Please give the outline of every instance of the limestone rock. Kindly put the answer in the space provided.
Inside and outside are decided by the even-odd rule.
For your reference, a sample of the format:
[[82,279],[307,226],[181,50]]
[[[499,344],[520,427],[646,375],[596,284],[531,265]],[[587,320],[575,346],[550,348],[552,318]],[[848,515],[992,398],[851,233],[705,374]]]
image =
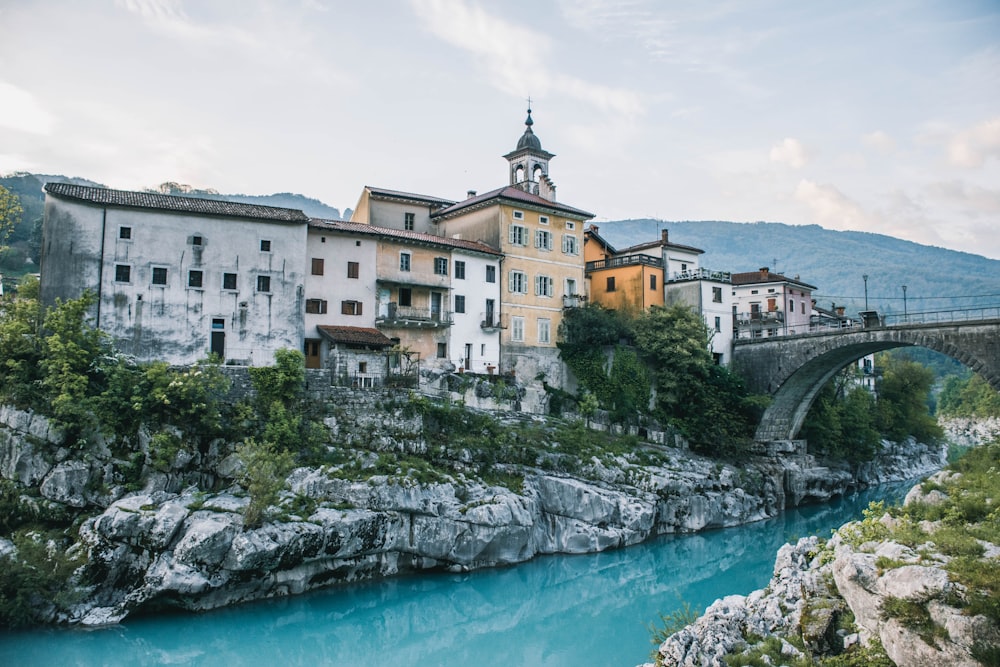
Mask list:
[[90,478],[90,467],[82,461],[71,460],[57,464],[49,473],[42,482],[39,489],[42,496],[51,500],[75,507],[83,507],[87,505],[86,491]]

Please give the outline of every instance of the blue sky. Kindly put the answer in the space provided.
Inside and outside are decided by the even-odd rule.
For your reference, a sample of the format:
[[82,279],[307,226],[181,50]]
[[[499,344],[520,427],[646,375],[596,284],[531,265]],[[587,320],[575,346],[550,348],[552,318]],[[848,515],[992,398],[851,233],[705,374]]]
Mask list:
[[291,190],[342,208],[353,207],[364,184],[461,199],[470,188],[482,192],[507,183],[505,160],[523,130],[527,96],[532,97],[536,132],[544,148],[558,155],[550,165],[560,200],[606,219],[653,217],[669,220],[762,220],[868,231],[1000,258],[1000,5],[994,1],[730,1],[594,0],[477,2],[470,0],[385,0],[326,2],[319,0],[0,0],[0,173],[21,170],[86,177],[116,188],[137,189],[171,181],[253,195]]

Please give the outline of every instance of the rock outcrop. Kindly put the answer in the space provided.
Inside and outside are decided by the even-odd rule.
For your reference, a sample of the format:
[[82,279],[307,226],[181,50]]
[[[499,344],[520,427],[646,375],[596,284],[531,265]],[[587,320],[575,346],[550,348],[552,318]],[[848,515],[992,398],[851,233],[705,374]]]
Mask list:
[[[773,576],[767,588],[744,596],[730,596],[714,602],[695,622],[670,636],[659,648],[657,665],[693,667],[726,667],[725,656],[735,654],[767,653],[761,640],[775,639],[782,657],[799,658],[805,654],[795,646],[806,645],[812,657],[839,654],[851,646],[876,640],[895,664],[908,667],[982,667],[974,656],[981,647],[1000,647],[1000,627],[988,617],[966,613],[954,601],[961,598],[962,585],[954,582],[944,567],[950,558],[937,552],[932,541],[917,550],[891,541],[872,541],[856,545],[857,539],[849,540],[854,524],[847,524],[824,546],[817,537],[802,538],[794,545],[787,544],[778,551]],[[922,624],[886,610],[888,601],[900,601],[926,618]],[[908,494],[906,502],[940,502],[941,492],[935,489],[925,494],[918,485]],[[984,544],[987,559],[1000,557],[1000,545]],[[853,634],[842,627],[848,610],[857,629]],[[931,478],[931,482],[944,483],[950,474],[942,471]],[[891,528],[895,521],[887,514],[877,521]],[[936,526],[923,526],[933,532]]]
[[[448,480],[421,484],[405,474],[368,476],[363,472],[377,457],[369,450],[358,453],[362,473],[347,477],[339,467],[297,468],[287,478],[281,503],[262,526],[246,526],[243,514],[249,498],[233,481],[239,467],[228,448],[215,442],[206,450],[157,459],[153,468],[146,438],[143,489],[131,492],[106,446],[79,453],[58,447],[58,437],[43,419],[8,409],[0,415],[0,472],[8,479],[37,488],[46,502],[73,508],[90,517],[81,524],[77,548],[86,551],[87,563],[81,574],[81,602],[51,620],[89,625],[116,623],[135,611],[169,607],[198,610],[267,597],[294,594],[335,583],[430,569],[457,571],[523,562],[539,554],[592,552],[635,544],[661,534],[730,526],[775,516],[787,506],[826,499],[862,484],[847,468],[831,470],[808,456],[757,459],[739,468],[691,455],[684,450],[653,445],[647,463],[625,456],[586,460],[573,476],[526,466],[502,466],[502,471],[524,482],[511,489],[457,473]],[[414,454],[427,450],[413,417],[358,411],[355,421],[344,415],[326,420],[328,429],[339,442],[376,443],[376,448]],[[941,467],[933,449],[910,442],[898,451],[911,453],[895,474],[899,480]]]

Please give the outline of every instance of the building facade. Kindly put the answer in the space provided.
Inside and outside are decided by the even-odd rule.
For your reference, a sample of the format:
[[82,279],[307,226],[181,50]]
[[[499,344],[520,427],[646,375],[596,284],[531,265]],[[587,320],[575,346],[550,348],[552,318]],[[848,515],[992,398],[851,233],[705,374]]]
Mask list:
[[590,301],[606,308],[637,314],[650,307],[664,305],[664,282],[663,253],[660,242],[641,244],[618,251],[600,235],[598,226],[590,225],[585,232],[584,247],[585,273],[588,286],[587,293]]
[[297,210],[211,200],[51,183],[46,186],[40,290],[43,303],[75,298],[90,290],[97,298],[91,313],[94,326],[108,334],[117,349],[142,361],[162,360],[175,364],[189,364],[212,355],[233,364],[266,365],[272,363],[275,350],[301,347],[303,336],[304,278],[301,264],[306,252],[307,215]]
[[734,327],[734,336],[742,338],[751,337],[766,337],[809,332],[812,312],[812,292],[817,288],[796,278],[789,278],[781,274],[770,272],[768,267],[763,267],[757,271],[732,274],[732,284]]

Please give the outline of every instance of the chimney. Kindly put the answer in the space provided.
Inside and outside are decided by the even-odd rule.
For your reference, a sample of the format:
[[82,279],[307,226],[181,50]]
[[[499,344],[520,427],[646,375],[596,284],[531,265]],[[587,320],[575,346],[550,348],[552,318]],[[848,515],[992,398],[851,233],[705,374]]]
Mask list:
[[599,229],[598,225],[591,224],[589,228],[589,229],[592,233],[597,234]]
[[471,198],[475,197],[477,193],[476,190],[468,190],[467,193],[467,198]]
[[836,312],[838,316],[843,317],[845,314],[845,306],[841,306],[836,308]]
[[769,267],[761,267],[759,270],[761,280],[766,280],[768,279],[769,271]]
[[835,302],[831,302],[831,308],[830,310],[835,312],[837,308]]
[[669,243],[668,236],[668,231],[667,229],[663,229],[662,231],[661,229],[661,245],[666,245]]

